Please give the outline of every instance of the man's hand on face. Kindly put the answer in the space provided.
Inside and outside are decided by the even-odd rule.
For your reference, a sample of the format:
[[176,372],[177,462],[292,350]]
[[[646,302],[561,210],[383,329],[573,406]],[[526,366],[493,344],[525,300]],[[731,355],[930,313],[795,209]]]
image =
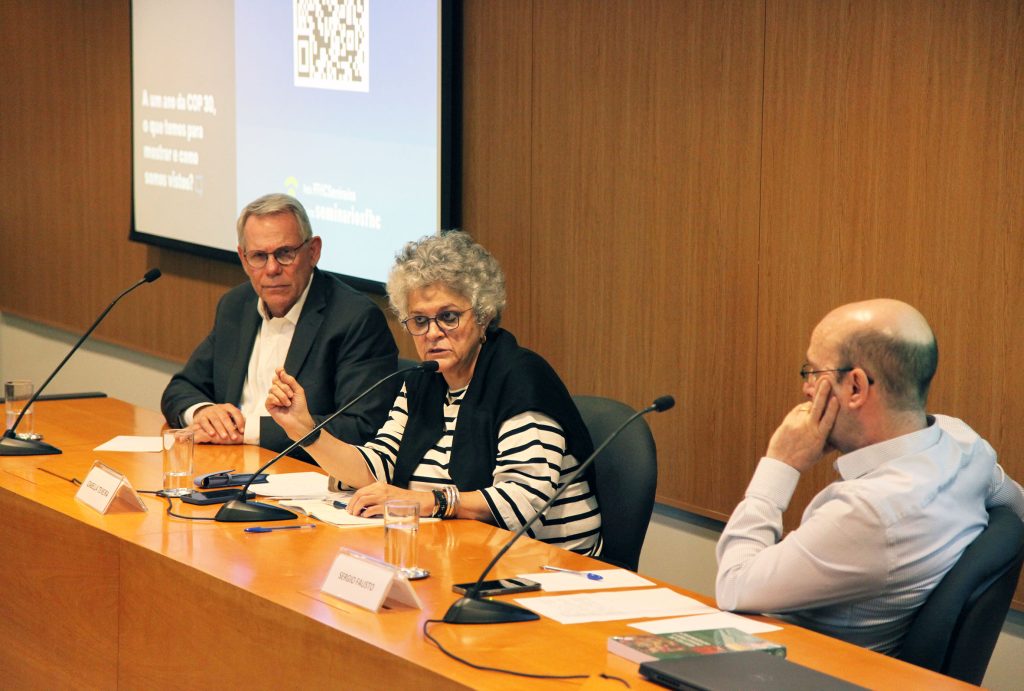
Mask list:
[[812,468],[826,452],[828,438],[836,419],[839,409],[839,402],[832,393],[830,380],[822,377],[817,384],[813,400],[799,405],[791,410],[771,437],[766,455],[789,465],[803,473]]
[[244,415],[236,406],[229,404],[211,404],[198,409],[193,416],[193,426],[196,443],[231,444],[243,444],[245,425]]

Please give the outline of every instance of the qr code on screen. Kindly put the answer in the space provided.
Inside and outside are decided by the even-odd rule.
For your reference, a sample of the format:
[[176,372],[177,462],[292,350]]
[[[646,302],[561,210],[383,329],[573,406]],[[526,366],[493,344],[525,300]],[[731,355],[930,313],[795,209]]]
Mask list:
[[295,86],[348,91],[369,92],[369,0],[293,0],[294,82]]

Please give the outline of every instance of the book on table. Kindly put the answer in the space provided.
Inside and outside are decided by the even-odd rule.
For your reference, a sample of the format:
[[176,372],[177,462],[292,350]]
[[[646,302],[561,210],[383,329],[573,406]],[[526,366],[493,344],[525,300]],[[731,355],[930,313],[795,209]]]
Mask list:
[[608,639],[608,651],[637,663],[682,657],[753,651],[759,651],[778,656],[785,657],[786,649],[784,645],[753,636],[735,628],[722,628],[705,630],[631,636],[613,636]]
[[833,676],[792,662],[781,657],[753,652],[739,652],[725,655],[699,655],[666,659],[642,663],[639,668],[640,674],[652,682],[678,691],[734,691],[739,688],[748,691],[762,690],[767,691],[850,691],[864,688]]

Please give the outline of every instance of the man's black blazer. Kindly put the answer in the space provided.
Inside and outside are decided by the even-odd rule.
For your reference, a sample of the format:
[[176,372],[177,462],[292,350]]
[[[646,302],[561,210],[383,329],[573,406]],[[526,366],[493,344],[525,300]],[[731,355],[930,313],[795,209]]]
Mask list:
[[[286,357],[285,369],[299,380],[306,392],[309,409],[319,421],[351,400],[374,383],[397,368],[397,349],[383,313],[370,299],[334,277],[315,269],[310,289]],[[182,413],[194,404],[206,402],[239,404],[251,354],[261,319],[256,309],[257,296],[250,283],[245,283],[230,290],[219,301],[212,331],[196,349],[182,371],[172,377],[162,396],[161,409],[169,425],[180,426]],[[387,382],[330,423],[327,428],[333,436],[358,445],[372,437],[385,420],[401,383],[397,376],[393,382]],[[260,446],[280,452],[291,443],[281,427],[267,415],[261,417]],[[296,456],[309,460],[304,451]]]

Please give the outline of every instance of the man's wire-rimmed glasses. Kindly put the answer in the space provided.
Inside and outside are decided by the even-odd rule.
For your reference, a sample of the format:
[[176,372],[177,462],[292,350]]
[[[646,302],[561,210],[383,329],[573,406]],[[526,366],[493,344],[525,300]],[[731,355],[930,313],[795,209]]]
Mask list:
[[805,382],[813,384],[816,380],[818,375],[831,372],[838,373],[844,373],[852,371],[854,367],[833,368],[813,370],[810,365],[806,364],[800,368],[800,377]]

